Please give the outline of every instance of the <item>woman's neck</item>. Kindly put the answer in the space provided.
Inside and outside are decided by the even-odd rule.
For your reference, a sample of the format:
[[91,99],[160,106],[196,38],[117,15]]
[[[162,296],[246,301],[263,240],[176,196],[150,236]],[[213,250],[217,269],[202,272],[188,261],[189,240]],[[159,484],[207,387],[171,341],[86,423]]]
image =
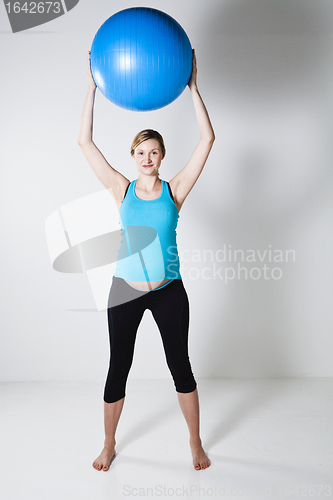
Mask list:
[[155,191],[159,191],[161,183],[160,177],[156,176],[144,176],[139,173],[138,180],[137,178],[136,185],[139,190],[145,191],[148,194],[153,192]]

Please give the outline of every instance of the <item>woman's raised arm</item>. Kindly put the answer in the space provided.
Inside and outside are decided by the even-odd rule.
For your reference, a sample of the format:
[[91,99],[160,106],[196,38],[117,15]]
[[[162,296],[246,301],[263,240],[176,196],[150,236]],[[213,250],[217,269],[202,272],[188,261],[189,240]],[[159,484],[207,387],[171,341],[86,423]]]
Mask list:
[[92,140],[93,130],[93,113],[96,85],[91,74],[90,61],[90,53],[89,51],[87,62],[88,88],[87,94],[83,108],[80,124],[78,138],[78,142],[82,151],[95,174],[101,182],[111,193],[119,206],[123,198],[126,188],[130,181],[124,176],[110,165]]
[[205,164],[212,147],[215,137],[213,129],[206,109],[197,87],[197,65],[195,52],[193,48],[193,54],[192,73],[188,85],[191,92],[194,106],[199,128],[200,138],[198,143],[185,167],[169,182],[174,198],[179,209],[196,182]]

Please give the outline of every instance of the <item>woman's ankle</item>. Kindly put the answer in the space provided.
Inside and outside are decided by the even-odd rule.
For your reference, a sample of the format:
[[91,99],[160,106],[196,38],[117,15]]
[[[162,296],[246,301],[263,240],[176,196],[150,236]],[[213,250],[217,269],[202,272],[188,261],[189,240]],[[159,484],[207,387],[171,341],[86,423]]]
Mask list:
[[193,446],[201,446],[202,444],[200,436],[190,436],[190,445]]
[[115,447],[116,443],[116,442],[115,438],[106,438],[104,442],[104,448],[109,449],[113,449]]

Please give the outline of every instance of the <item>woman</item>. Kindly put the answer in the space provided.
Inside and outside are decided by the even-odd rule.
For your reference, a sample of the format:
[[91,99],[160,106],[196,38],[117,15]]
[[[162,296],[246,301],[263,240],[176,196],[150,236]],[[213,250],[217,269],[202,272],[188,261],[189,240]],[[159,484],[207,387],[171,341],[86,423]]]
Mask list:
[[[206,109],[197,88],[197,72],[196,57],[193,49],[192,73],[188,84],[192,97],[199,128],[200,139],[190,159],[184,168],[167,183],[159,178],[159,168],[165,155],[164,139],[157,131],[149,130],[139,132],[133,142],[131,152],[139,172],[137,180],[131,182],[107,162],[92,140],[93,118],[93,109],[96,86],[91,73],[89,51],[87,68],[88,78],[88,90],[81,118],[78,142],[88,162],[99,179],[114,198],[120,213],[123,239],[121,245],[128,240],[130,228],[146,227],[157,234],[159,253],[153,245],[147,246],[145,260],[140,248],[132,258],[138,265],[134,266],[130,259],[119,258],[110,291],[108,307],[108,321],[111,353],[109,370],[105,386],[104,403],[105,440],[103,451],[93,463],[95,470],[108,470],[115,455],[115,434],[125,398],[125,385],[132,361],[136,332],[145,309],[150,309],[161,333],[166,359],[174,381],[180,405],[189,429],[193,465],[196,470],[208,468],[210,462],[202,447],[199,431],[199,405],[198,394],[188,355],[188,328],[189,318],[188,299],[179,271],[179,261],[176,243],[176,228],[180,209],[203,169],[215,139],[213,129]],[[154,250],[149,257],[149,247]]]

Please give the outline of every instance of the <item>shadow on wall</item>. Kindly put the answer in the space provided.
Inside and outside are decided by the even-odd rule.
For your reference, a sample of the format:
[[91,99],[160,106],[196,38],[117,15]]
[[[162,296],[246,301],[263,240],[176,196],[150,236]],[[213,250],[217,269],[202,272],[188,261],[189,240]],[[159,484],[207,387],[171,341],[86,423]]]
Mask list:
[[[332,17],[333,6],[325,2],[266,0],[223,2],[208,11],[206,19],[200,19],[203,58],[201,71],[209,75],[211,90],[210,98],[216,102],[211,114],[217,137],[207,168],[209,172],[201,178],[202,189],[196,191],[195,206],[205,206],[205,221],[209,220],[206,235],[218,249],[229,243],[235,249],[258,249],[262,252],[270,246],[285,250],[298,243],[298,233],[309,242],[314,222],[323,215],[331,202],[332,173],[331,164],[331,121],[328,103],[330,98],[330,66],[328,37],[333,35],[329,21]],[[299,297],[311,255],[305,252],[297,269],[289,267],[282,281],[235,281],[229,285],[227,294],[223,282],[209,282],[216,295],[211,303],[214,316],[204,326],[212,331],[211,340],[206,349],[206,370],[218,376],[270,377],[275,376],[311,376],[311,365],[306,373],[299,373],[309,353],[298,343],[303,340],[299,333],[306,324],[306,317],[315,322],[317,312],[312,312],[311,280],[307,292]],[[313,273],[313,280],[320,280],[320,273]],[[304,334],[310,342],[311,327]],[[204,195],[210,192],[209,206]],[[317,249],[323,242],[316,242]]]
[[269,0],[245,0],[241,1],[218,2],[215,10],[211,8],[206,19],[199,21],[205,42],[206,59],[209,64],[212,81],[222,86],[225,91],[240,92],[250,98],[257,96],[262,98],[276,92],[280,94],[284,91],[299,93],[301,86],[311,84],[311,79],[321,68],[322,59],[327,50],[325,36],[331,33],[331,20],[332,10],[327,2],[315,2],[308,0]]
[[243,217],[244,210],[258,222],[268,217],[278,220],[285,219],[295,206],[318,194],[319,189],[325,188],[327,173],[331,177],[331,169],[327,158],[331,143],[331,121],[329,105],[331,92],[331,62],[330,45],[327,41],[333,31],[329,21],[333,13],[332,6],[325,2],[314,3],[307,0],[280,1],[253,0],[222,3],[215,8],[208,9],[207,19],[201,19],[202,47],[201,72],[209,76],[209,92],[212,120],[215,127],[217,139],[209,160],[209,166],[219,165],[214,174],[219,177],[213,187],[208,176],[203,176],[203,181],[218,191],[211,201],[211,206],[223,217]]

